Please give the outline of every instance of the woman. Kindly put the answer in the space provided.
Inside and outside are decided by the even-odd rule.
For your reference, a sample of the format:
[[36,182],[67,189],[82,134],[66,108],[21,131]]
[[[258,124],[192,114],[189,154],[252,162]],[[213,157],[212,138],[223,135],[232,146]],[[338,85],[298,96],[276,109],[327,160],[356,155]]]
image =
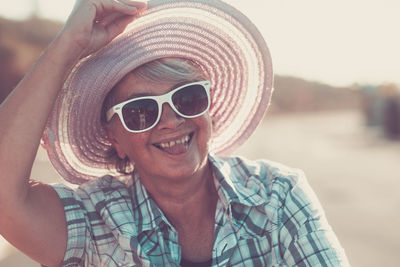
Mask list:
[[[32,258],[47,266],[317,266],[347,266],[347,260],[320,207],[301,172],[269,161],[252,162],[241,158],[222,158],[215,155],[228,154],[247,139],[260,121],[269,103],[272,87],[272,70],[270,56],[264,41],[254,25],[238,11],[220,1],[149,1],[147,10],[145,4],[126,0],[82,0],[77,3],[64,28],[1,107],[0,152],[1,191],[0,196],[0,233],[11,243]],[[62,185],[47,185],[29,180],[30,172],[41,137],[53,165],[63,178],[80,186],[75,190]]]

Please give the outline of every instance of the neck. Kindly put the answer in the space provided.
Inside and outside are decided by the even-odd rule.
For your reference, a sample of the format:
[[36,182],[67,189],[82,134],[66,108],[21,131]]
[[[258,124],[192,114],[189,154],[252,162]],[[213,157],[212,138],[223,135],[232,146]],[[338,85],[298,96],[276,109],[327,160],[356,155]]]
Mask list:
[[214,183],[210,163],[207,162],[204,166],[195,173],[189,177],[183,177],[178,180],[172,180],[163,178],[153,179],[149,183],[149,179],[141,179],[146,189],[170,221],[177,229],[182,228],[189,224],[202,224],[206,219],[214,218],[217,199],[217,194]]

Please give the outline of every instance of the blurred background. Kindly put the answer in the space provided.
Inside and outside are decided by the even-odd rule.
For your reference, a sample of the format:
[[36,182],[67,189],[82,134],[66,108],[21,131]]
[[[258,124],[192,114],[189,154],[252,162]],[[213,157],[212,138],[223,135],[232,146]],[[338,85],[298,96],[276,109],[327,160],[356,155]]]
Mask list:
[[[275,77],[275,91],[272,104],[263,122],[247,143],[234,153],[254,159],[265,158],[303,169],[322,204],[330,222],[345,250],[352,266],[400,266],[397,259],[400,248],[400,195],[397,191],[400,184],[400,38],[398,33],[400,2],[392,0],[358,0],[348,1],[340,0],[328,2],[318,0],[288,1],[247,1],[231,0],[230,2],[248,16],[257,25],[267,41],[274,61]],[[0,4],[0,103],[5,99],[52,39],[61,28],[73,6],[73,1],[27,0],[8,1]],[[16,266],[27,267],[39,265],[17,251],[0,237],[0,267]],[[32,171],[32,178],[51,183],[62,181],[52,168],[44,151],[40,148]]]

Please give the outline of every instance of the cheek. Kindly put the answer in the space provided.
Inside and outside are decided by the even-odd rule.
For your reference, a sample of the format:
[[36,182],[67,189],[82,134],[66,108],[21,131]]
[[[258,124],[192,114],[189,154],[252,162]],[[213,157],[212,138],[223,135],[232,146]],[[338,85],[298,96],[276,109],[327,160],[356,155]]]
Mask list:
[[140,151],[145,146],[146,146],[149,139],[148,135],[150,134],[148,132],[140,133],[131,133],[125,130],[125,129],[120,122],[117,123],[115,123],[114,133],[115,135],[116,142],[120,150],[121,150],[130,158],[135,155],[131,155],[137,151]]
[[133,164],[141,164],[141,162],[146,161],[144,162],[149,161],[151,160],[149,152],[148,142],[148,138],[147,138],[143,136],[135,136],[137,135],[141,135],[140,133],[138,134],[131,134],[131,136],[129,136],[125,137],[121,148]]
[[198,140],[202,143],[204,143],[208,146],[210,142],[212,137],[212,133],[213,125],[212,120],[208,113],[202,116],[203,117],[195,118],[198,120],[197,123],[199,127],[199,133],[201,140]]
[[127,151],[125,152],[130,153],[128,152],[133,151],[143,149],[143,147],[147,146],[148,142],[148,135],[145,133],[128,133],[123,136],[124,147]]

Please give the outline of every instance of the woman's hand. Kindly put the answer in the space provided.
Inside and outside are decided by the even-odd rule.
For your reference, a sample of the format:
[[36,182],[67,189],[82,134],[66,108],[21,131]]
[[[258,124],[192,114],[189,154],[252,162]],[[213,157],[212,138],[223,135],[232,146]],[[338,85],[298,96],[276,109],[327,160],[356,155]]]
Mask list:
[[33,164],[44,128],[57,96],[71,70],[79,59],[92,53],[103,47],[124,30],[138,10],[146,8],[146,4],[127,0],[78,0],[65,26],[10,95],[0,106],[0,234],[16,247],[37,261],[49,266],[58,266],[65,254],[67,243],[67,227],[63,206],[57,194],[51,187],[44,184],[29,181]]
[[76,4],[65,25],[61,33],[63,40],[67,40],[73,47],[71,52],[76,52],[80,59],[98,50],[107,44],[124,30],[127,25],[132,21],[134,16],[138,11],[146,8],[146,3],[128,0],[77,0]]

